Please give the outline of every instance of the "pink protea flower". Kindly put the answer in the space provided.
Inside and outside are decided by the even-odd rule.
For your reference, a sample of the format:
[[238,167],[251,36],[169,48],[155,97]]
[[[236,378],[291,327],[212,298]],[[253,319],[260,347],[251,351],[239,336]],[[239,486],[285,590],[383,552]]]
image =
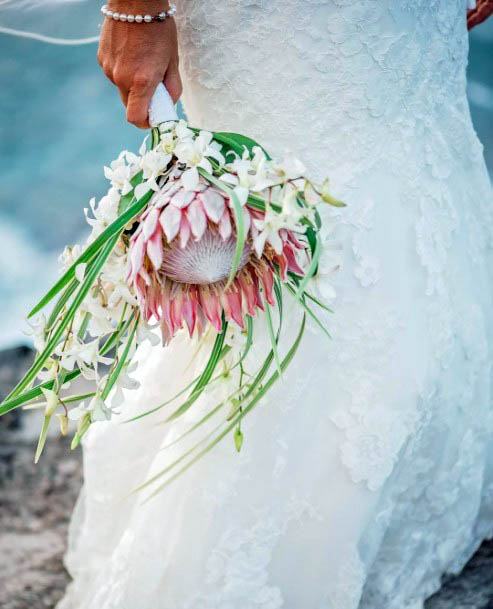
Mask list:
[[244,220],[248,236],[236,276],[229,286],[227,285],[236,246],[234,221],[229,199],[220,191],[204,182],[200,182],[196,191],[187,191],[181,187],[179,180],[169,181],[154,198],[141,217],[137,228],[130,239],[128,280],[134,285],[145,320],[154,318],[160,322],[164,342],[168,342],[180,328],[186,326],[191,337],[195,332],[200,335],[208,322],[219,332],[222,326],[222,315],[244,329],[245,314],[254,316],[258,309],[263,310],[265,301],[274,306],[273,286],[276,273],[283,281],[288,271],[304,275],[297,256],[307,248],[291,230],[281,229],[279,235],[282,246],[276,251],[267,243],[261,255],[254,252],[253,240],[258,232],[253,221],[263,219],[263,212],[244,206]]

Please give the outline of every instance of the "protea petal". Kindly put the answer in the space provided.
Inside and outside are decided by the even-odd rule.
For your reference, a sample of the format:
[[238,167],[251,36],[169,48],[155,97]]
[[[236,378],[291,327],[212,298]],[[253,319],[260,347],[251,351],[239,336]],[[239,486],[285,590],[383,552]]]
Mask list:
[[200,297],[202,309],[205,315],[208,320],[219,333],[222,327],[221,312],[221,304],[218,295],[208,286],[203,286],[200,291]]
[[133,243],[131,247],[130,254],[130,279],[134,280],[139,272],[143,264],[145,251],[145,240],[142,232],[138,237]]
[[163,229],[165,235],[169,243],[175,238],[179,231],[182,217],[182,213],[181,210],[171,205],[167,205],[164,209],[160,216],[160,223]]
[[273,283],[274,279],[272,270],[265,264],[261,270],[260,274],[260,278],[262,285],[264,294],[267,301],[272,307],[275,303],[273,292]]
[[282,255],[276,257],[276,262],[278,263],[280,276],[283,281],[286,279],[288,267],[288,262],[286,256]]
[[244,300],[248,314],[251,316],[255,316],[256,302],[255,291],[255,287],[251,278],[250,274],[246,272],[241,272],[238,278],[238,282],[243,294]]
[[287,233],[287,238],[290,243],[298,250],[302,250],[306,249],[306,247],[303,243],[299,241],[297,237],[293,231],[286,231]]
[[250,273],[250,277],[252,281],[254,294],[255,298],[255,307],[260,309],[263,311],[265,310],[260,290],[260,282],[257,273],[256,269],[252,267],[249,269]]
[[183,322],[182,311],[183,291],[181,286],[174,284],[171,296],[170,316],[172,324],[172,334],[174,335],[178,329],[182,328]]
[[147,243],[147,249],[146,247],[147,254],[155,270],[158,271],[163,263],[164,250],[163,245],[162,231],[160,225],[157,225],[156,229],[154,233]]
[[171,315],[171,289],[170,282],[165,281],[162,287],[161,296],[161,329],[164,344],[167,344],[174,335],[173,325]]
[[190,337],[192,337],[195,328],[196,316],[196,306],[191,298],[189,293],[185,293],[182,302],[181,311],[181,315],[183,319],[184,319],[188,329]]
[[230,215],[226,208],[221,217],[219,224],[219,231],[220,235],[225,242],[231,237],[232,231],[232,227]]
[[202,203],[205,211],[209,219],[213,222],[218,224],[225,210],[225,201],[223,196],[217,191],[211,188],[209,188],[198,195],[198,197]]
[[180,226],[180,246],[183,250],[187,245],[191,235],[191,229],[190,224],[185,214],[182,214]]
[[152,236],[156,229],[158,223],[159,217],[159,212],[156,208],[152,208],[142,224],[142,231],[146,240]]
[[234,321],[240,328],[244,329],[244,319],[242,311],[242,303],[241,292],[238,288],[238,286],[234,283],[228,291],[224,294],[223,301],[226,318]]
[[202,237],[206,229],[207,225],[207,218],[201,203],[198,199],[195,199],[189,206],[186,212],[193,236],[198,240]]
[[285,244],[283,250],[284,257],[286,258],[289,271],[293,272],[300,276],[304,276],[304,271],[300,266],[297,260],[296,255],[294,250],[290,244]]
[[175,193],[170,200],[171,205],[180,209],[184,209],[193,201],[195,197],[195,193],[192,191],[188,191],[181,189]]

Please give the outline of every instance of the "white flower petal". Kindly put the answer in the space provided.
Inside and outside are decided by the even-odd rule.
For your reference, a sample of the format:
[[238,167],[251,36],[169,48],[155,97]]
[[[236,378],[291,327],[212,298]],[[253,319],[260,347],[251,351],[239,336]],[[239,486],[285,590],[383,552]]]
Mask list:
[[84,280],[86,270],[87,266],[87,263],[79,263],[75,268],[75,276],[78,282],[82,283]]
[[248,198],[249,193],[248,189],[242,186],[235,186],[234,191],[239,200],[240,203],[243,207],[246,203]]
[[196,189],[199,183],[199,175],[198,171],[196,167],[193,167],[188,169],[182,174],[181,178],[181,182],[184,188],[188,190],[192,191]]

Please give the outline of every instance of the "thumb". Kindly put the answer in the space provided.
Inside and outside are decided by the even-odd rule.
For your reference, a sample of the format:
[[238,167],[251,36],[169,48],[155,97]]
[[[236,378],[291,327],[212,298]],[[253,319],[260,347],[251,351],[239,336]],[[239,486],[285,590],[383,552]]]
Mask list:
[[127,120],[131,123],[140,128],[149,128],[148,115],[150,102],[159,81],[138,75],[134,81],[129,91],[127,103]]

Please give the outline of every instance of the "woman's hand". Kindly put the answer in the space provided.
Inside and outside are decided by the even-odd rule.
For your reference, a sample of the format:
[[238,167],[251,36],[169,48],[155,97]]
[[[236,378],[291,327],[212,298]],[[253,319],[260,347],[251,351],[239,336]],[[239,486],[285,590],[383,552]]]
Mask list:
[[484,21],[493,14],[493,0],[477,0],[476,4],[476,8],[468,11],[467,22],[468,29],[471,29]]
[[[158,84],[162,81],[175,102],[179,99],[182,89],[179,68],[177,37],[176,27],[174,19],[168,17],[164,22],[142,23],[127,23],[105,18],[101,35],[98,53],[98,60],[106,76],[118,87],[123,102],[127,110],[127,120],[140,128],[148,128],[148,111],[151,98]],[[161,0],[111,0],[108,4],[110,10],[128,14],[156,14],[170,7]]]

